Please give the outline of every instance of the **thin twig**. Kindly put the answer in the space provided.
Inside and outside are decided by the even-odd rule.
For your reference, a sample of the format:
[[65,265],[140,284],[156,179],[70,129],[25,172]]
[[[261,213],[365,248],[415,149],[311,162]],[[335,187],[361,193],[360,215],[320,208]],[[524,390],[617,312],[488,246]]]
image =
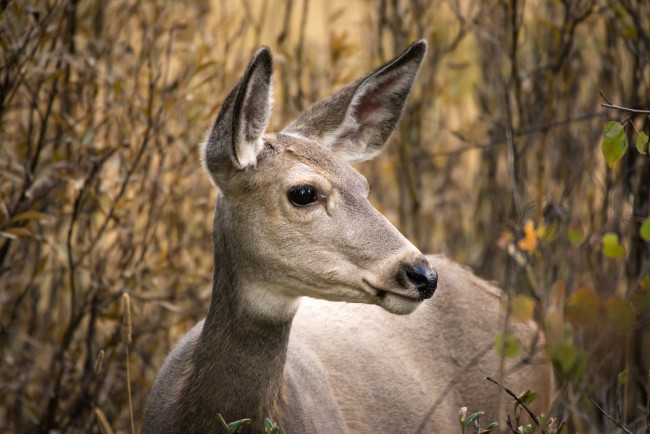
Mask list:
[[440,405],[442,405],[451,391],[457,386],[460,381],[462,376],[473,366],[477,365],[480,360],[494,347],[491,343],[483,348],[478,352],[475,355],[462,369],[458,371],[454,377],[450,379],[444,389],[430,409],[429,409],[414,434],[419,434],[424,432],[427,424]]
[[590,401],[604,414],[607,418],[627,434],[633,434],[632,431],[631,431],[624,426],[617,420],[612,417],[594,401],[594,399],[590,397]]
[[134,414],[132,400],[131,382],[130,359],[130,355],[129,346],[132,341],[132,325],[130,309],[131,310],[129,294],[125,292],[122,296],[124,312],[123,312],[122,335],[122,339],[125,346],[126,360],[127,389],[131,428],[131,433],[135,434]]
[[512,422],[509,414],[507,417],[507,425],[514,434],[519,434],[519,432],[513,427]]
[[[552,122],[548,124],[535,126],[530,128],[513,132],[516,138],[528,135],[546,132],[556,127],[578,122],[588,121],[594,118],[602,117],[607,115],[608,111],[600,111],[602,112],[587,113],[573,117],[568,118],[564,120]],[[470,143],[470,140],[458,131],[450,131],[450,133],[460,140],[468,144],[467,146],[457,149],[446,151],[436,152],[431,155],[432,158],[452,156],[458,155],[476,149],[482,149],[500,145],[505,142],[505,138],[500,138],[481,143]]]
[[650,434],[650,370],[648,370],[648,392],[645,403],[645,411],[646,421],[645,430],[645,434]]
[[[119,191],[114,199],[107,215],[99,229],[89,244],[88,248],[84,251],[77,260],[77,264],[81,263],[85,258],[94,248],[96,244],[101,238],[108,225],[112,220],[116,209],[116,205],[121,199],[126,192],[130,179],[137,168],[151,138],[151,133],[154,129],[155,121],[153,113],[153,108],[155,92],[155,80],[153,76],[151,64],[150,62],[149,67],[148,100],[146,113],[148,113],[146,129],[142,135],[142,141],[135,157],[132,165],[127,171],[122,183]],[[158,117],[162,111],[162,106],[157,110],[156,117]]]
[[602,107],[633,113],[642,114],[650,114],[650,110],[634,109],[617,105],[612,103],[604,94],[602,90],[598,90],[601,96],[606,102],[601,104]]
[[599,90],[599,92],[601,96],[605,101],[608,104],[612,105],[613,103],[605,96],[603,91],[601,90]]
[[487,41],[495,47],[495,48],[500,49],[500,43],[497,38],[482,29],[476,24],[474,20],[466,17],[462,12],[459,5],[458,1],[454,1],[448,0],[447,3],[451,9],[460,21],[463,24],[474,31],[478,36],[480,38]]
[[621,111],[623,111],[640,114],[650,114],[650,110],[633,109],[612,104],[601,103],[601,106],[604,107]]
[[487,375],[484,379],[489,381],[497,385],[517,401],[517,402],[529,415],[537,426],[539,426],[539,421],[538,423],[537,417],[511,390],[503,386],[499,383]]
[[644,278],[650,271],[650,257],[643,266],[642,269],[637,278],[631,286],[629,287],[628,292],[628,296],[640,286]]

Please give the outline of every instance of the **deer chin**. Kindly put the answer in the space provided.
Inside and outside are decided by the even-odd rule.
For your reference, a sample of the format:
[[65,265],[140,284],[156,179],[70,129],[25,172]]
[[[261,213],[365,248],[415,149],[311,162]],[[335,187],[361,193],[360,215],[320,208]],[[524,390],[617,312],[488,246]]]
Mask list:
[[399,315],[405,315],[410,314],[416,310],[423,302],[423,300],[416,299],[392,292],[385,292],[376,304],[388,312]]
[[372,303],[378,305],[388,312],[399,315],[406,315],[413,312],[422,304],[424,300],[418,296],[414,291],[412,295],[392,291],[384,289],[372,284],[368,280],[364,279],[363,280],[365,292],[372,294]]

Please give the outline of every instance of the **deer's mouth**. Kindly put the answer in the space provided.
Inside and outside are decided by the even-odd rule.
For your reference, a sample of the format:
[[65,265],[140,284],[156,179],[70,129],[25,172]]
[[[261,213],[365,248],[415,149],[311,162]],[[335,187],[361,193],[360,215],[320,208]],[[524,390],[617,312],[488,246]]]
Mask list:
[[371,295],[374,304],[376,304],[388,311],[397,314],[407,314],[412,312],[422,303],[423,299],[416,295],[413,296],[384,289],[370,283],[367,279],[363,278],[362,280],[367,292]]

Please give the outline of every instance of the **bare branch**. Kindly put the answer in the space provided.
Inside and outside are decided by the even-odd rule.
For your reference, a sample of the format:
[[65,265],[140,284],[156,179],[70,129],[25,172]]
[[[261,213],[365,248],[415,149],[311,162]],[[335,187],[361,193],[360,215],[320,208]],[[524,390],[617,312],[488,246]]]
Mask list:
[[503,386],[499,383],[493,379],[488,376],[483,378],[497,385],[517,401],[517,402],[529,415],[537,426],[539,426],[539,423],[537,417],[511,390]]
[[590,398],[590,401],[597,407],[599,411],[603,414],[612,422],[627,434],[634,434],[630,430],[623,426],[621,422],[615,419],[611,416],[595,402],[593,398]]
[[606,102],[601,104],[601,106],[611,109],[632,113],[641,114],[650,114],[650,110],[635,109],[617,105],[612,103],[604,94],[602,90],[598,90],[601,96]]
[[[587,113],[573,117],[560,121],[552,122],[548,124],[536,126],[522,130],[514,131],[514,137],[519,137],[526,136],[530,134],[541,133],[548,131],[556,127],[569,124],[576,122],[582,122],[607,115],[606,111],[591,113]],[[505,138],[499,138],[481,143],[471,143],[470,140],[461,133],[457,131],[450,132],[461,141],[468,143],[465,147],[448,151],[436,152],[432,154],[432,158],[443,157],[458,155],[476,149],[483,149],[499,145],[505,142]]]

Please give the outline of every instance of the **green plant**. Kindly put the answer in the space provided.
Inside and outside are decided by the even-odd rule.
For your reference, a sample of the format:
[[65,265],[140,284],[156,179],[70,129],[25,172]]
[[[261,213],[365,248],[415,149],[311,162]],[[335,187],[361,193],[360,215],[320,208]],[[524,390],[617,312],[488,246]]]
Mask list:
[[267,434],[278,434],[279,432],[279,427],[273,422],[268,418],[267,417],[264,421],[264,425],[266,433]]
[[480,416],[482,416],[486,413],[482,412],[474,413],[468,416],[467,413],[467,407],[462,407],[458,413],[458,419],[461,429],[461,433],[465,433],[466,428],[471,427],[477,431],[475,432],[481,434],[490,432],[496,428],[497,428],[498,424],[494,422],[490,424],[486,427],[482,429],[480,426]]
[[228,423],[224,419],[221,414],[217,414],[217,418],[221,424],[224,429],[226,433],[233,433],[242,431],[243,427],[251,423],[251,419],[247,418]]

